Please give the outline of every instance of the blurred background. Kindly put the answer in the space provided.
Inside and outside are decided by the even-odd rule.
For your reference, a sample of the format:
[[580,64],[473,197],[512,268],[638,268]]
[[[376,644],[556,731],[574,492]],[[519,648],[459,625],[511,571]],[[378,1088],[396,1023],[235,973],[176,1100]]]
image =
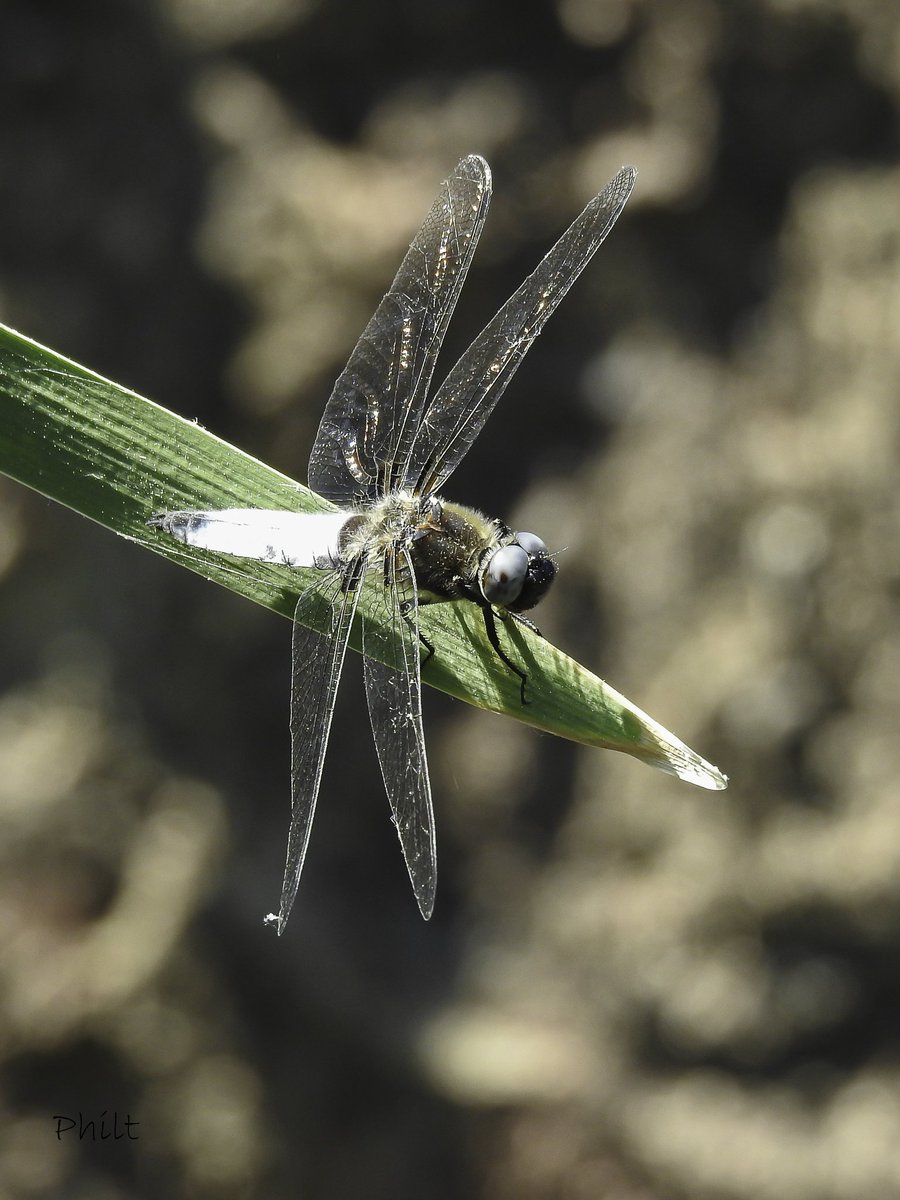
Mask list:
[[[371,748],[358,659],[348,662],[312,844],[292,920],[280,941],[261,922],[279,896],[289,812],[289,624],[0,479],[0,1195],[9,1198],[301,1197],[458,1200],[889,1200],[900,1195],[900,509],[897,398],[900,369],[900,12],[879,0],[570,0],[369,4],[331,0],[8,0],[0,49],[0,319],[190,418],[300,480],[328,391],[444,177],[463,153],[483,152],[494,167],[493,209],[446,345],[445,369],[622,162],[639,167],[638,187],[615,231],[540,338],[448,492],[563,549],[561,579],[539,615],[543,632],[730,774],[727,793],[702,793],[621,756],[575,747],[426,691],[425,716],[438,820],[440,887],[431,924],[418,917]],[[56,1115],[100,1119],[136,1120],[136,1138],[56,1137]]]

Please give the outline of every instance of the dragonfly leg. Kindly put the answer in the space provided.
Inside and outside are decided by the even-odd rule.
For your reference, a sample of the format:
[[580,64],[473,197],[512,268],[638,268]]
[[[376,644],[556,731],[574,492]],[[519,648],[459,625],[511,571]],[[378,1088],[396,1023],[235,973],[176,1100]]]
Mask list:
[[352,562],[350,571],[345,574],[341,581],[340,587],[342,592],[349,593],[356,591],[364,574],[366,565],[366,557],[364,554],[359,556]]
[[512,618],[517,622],[525,627],[535,634],[543,639],[543,635],[537,625],[528,618],[518,613],[509,612],[508,616]]
[[400,606],[400,612],[407,625],[417,633],[418,639],[421,645],[425,647],[426,652],[424,656],[420,661],[420,668],[425,666],[433,656],[435,652],[435,648],[433,644],[413,623],[409,615],[411,608],[411,602],[405,601]]
[[489,642],[498,656],[504,663],[520,680],[520,688],[521,702],[524,706],[529,703],[526,697],[527,674],[508,657],[501,647],[497,633],[494,609],[486,603],[482,606],[482,613]]
[[420,668],[425,666],[433,656],[435,652],[435,648],[432,642],[419,630],[418,635],[420,643],[424,647],[426,652],[420,663]]

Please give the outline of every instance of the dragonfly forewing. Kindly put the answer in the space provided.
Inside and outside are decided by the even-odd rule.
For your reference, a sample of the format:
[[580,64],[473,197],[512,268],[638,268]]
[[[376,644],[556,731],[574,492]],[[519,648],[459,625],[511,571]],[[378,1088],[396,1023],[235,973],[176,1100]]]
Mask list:
[[425,495],[439,490],[474,442],[522,360],[555,309],[601,245],[620,214],[634,186],[636,170],[624,166],[600,194],[593,199],[460,358],[430,402],[413,443],[403,481],[405,486]]
[[409,248],[391,286],[366,327],[337,382],[323,414],[309,464],[309,487],[336,503],[346,505],[371,500],[395,487],[418,428],[440,346],[472,259],[486,217],[491,191],[490,169],[484,159],[474,154],[461,160],[452,174],[445,180],[423,224]]

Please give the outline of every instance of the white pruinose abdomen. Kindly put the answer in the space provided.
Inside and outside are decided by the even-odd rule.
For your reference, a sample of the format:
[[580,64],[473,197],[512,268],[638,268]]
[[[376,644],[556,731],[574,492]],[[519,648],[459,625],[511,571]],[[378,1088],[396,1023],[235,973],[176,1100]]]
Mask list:
[[336,564],[339,558],[339,539],[342,528],[351,514],[346,512],[312,513],[256,509],[225,509],[205,511],[185,510],[164,513],[154,518],[153,524],[171,534],[187,545],[250,559],[299,567],[327,567]]

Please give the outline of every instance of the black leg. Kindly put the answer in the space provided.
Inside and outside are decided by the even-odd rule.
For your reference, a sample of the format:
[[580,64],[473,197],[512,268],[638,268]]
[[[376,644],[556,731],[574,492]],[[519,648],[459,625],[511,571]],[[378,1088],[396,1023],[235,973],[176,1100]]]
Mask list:
[[435,652],[435,647],[419,630],[418,634],[420,643],[426,648],[426,655],[421,659],[420,668],[425,666],[433,656]]
[[365,571],[366,563],[366,555],[360,555],[351,563],[349,571],[345,572],[341,580],[341,591],[347,593],[355,591],[359,585]]
[[520,667],[513,663],[500,646],[496,628],[495,615],[490,605],[484,604],[482,608],[483,617],[489,642],[498,656],[520,680],[520,686],[521,704],[529,704],[525,692],[528,675]]
[[530,630],[530,631],[543,639],[543,635],[538,627],[529,619],[517,613],[510,612],[508,615],[518,623]]
[[[415,629],[420,644],[426,648],[426,653],[420,662],[420,668],[425,666],[435,653],[435,647],[425,636],[420,629]],[[409,616],[411,602],[405,601],[400,606],[400,612],[402,617],[410,628],[415,628]]]

